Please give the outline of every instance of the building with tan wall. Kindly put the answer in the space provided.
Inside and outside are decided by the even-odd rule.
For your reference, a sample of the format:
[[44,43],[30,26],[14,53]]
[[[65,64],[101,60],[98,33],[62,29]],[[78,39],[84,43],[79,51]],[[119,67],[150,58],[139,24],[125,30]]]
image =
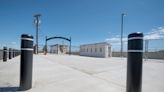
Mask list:
[[102,42],[100,43],[86,44],[80,45],[80,55],[83,56],[99,57],[107,58],[108,57],[112,57],[112,53],[111,46],[109,43],[105,42]]

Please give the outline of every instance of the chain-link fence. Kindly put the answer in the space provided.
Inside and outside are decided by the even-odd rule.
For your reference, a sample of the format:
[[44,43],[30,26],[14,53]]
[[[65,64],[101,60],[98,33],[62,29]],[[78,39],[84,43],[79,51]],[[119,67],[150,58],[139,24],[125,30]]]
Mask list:
[[80,46],[72,46],[71,49],[71,51],[72,49],[71,54],[76,55],[80,55]]
[[[143,47],[144,51],[143,56],[145,60],[148,59],[164,59],[164,42],[163,44],[164,40],[164,39],[157,39],[155,40],[144,40],[144,49]],[[115,57],[121,57],[121,53],[120,48],[121,47],[120,44],[115,44],[111,47],[113,48],[112,56]],[[125,57],[127,57],[127,44],[124,44],[124,48],[122,56]]]

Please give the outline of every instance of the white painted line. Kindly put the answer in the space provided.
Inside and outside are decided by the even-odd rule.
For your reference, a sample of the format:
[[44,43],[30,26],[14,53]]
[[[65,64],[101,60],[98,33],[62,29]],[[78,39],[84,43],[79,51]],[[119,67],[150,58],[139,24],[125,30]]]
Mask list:
[[143,52],[143,50],[128,50],[128,52]]
[[32,51],[34,50],[31,48],[21,48],[21,50],[25,50]]
[[26,40],[33,41],[33,39],[29,38],[21,38],[22,40]]
[[130,40],[141,39],[142,41],[143,37],[132,37],[127,39]]

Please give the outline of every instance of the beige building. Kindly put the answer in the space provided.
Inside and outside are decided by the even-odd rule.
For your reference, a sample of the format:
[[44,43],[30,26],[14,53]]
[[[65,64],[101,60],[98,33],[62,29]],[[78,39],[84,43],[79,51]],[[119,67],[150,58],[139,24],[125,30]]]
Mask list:
[[50,48],[50,53],[59,54],[66,54],[68,51],[68,46],[67,45],[63,45],[58,44],[54,45],[51,45]]
[[80,55],[83,56],[100,57],[107,58],[108,57],[112,57],[112,53],[111,46],[109,43],[105,42],[101,42],[101,43],[87,44],[81,45],[80,48]]

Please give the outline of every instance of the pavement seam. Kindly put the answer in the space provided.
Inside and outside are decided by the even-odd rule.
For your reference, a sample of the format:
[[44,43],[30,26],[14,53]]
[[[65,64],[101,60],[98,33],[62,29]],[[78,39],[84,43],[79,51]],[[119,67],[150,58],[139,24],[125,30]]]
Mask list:
[[[84,72],[79,69],[73,67],[67,66],[65,64],[61,64],[62,63],[54,62],[62,65],[65,66],[77,71],[81,72],[80,72],[88,75],[92,77],[97,79],[103,80],[104,82],[109,83],[109,84],[112,83],[112,84],[116,85],[122,88],[125,88],[125,86],[124,85],[120,85],[120,84],[95,76],[94,76],[95,74],[92,74],[87,72]],[[52,61],[52,59],[45,57],[46,59],[48,59],[49,61]],[[107,72],[107,71],[106,72]],[[97,74],[97,73],[96,73]]]

